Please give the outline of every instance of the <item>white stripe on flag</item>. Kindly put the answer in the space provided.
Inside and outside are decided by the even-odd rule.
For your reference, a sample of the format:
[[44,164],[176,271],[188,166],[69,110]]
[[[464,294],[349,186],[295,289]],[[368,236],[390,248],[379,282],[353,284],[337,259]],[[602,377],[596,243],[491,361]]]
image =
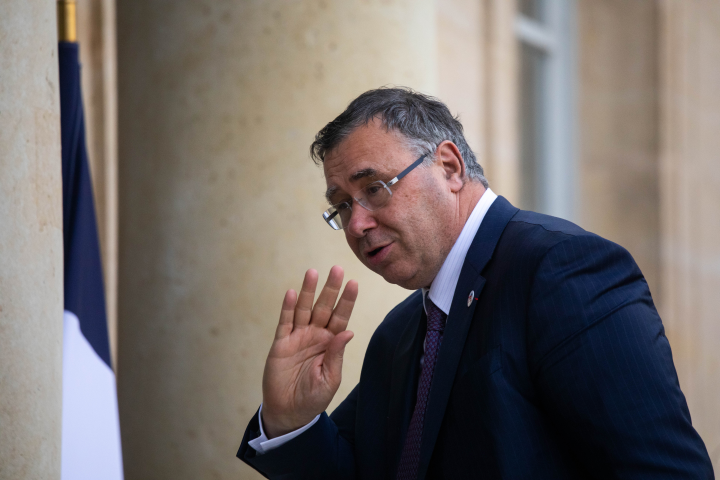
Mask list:
[[116,387],[114,373],[95,352],[81,332],[78,318],[72,312],[64,311],[62,443],[62,459],[61,476],[62,480],[123,480],[123,475]]

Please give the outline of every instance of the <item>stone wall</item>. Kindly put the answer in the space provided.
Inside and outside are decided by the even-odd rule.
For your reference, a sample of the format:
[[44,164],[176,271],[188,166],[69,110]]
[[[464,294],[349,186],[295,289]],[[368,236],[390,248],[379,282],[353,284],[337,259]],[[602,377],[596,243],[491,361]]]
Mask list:
[[0,479],[60,479],[62,330],[63,320],[63,263],[61,162],[56,10],[53,2],[34,0],[14,0],[3,3],[0,21]]
[[720,96],[716,93],[720,81],[720,3],[713,0],[668,0],[661,2],[660,72],[661,86],[661,106],[660,191],[662,244],[661,253],[661,285],[660,310],[673,351],[681,386],[688,402],[694,425],[706,443],[716,474],[720,471],[720,351],[720,294],[720,202]]

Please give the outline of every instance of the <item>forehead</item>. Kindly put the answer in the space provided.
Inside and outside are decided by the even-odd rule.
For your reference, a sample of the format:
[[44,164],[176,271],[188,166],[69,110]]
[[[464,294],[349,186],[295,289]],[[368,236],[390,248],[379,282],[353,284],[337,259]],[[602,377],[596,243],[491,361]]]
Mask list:
[[323,166],[326,182],[329,188],[340,190],[352,187],[363,178],[370,176],[362,173],[397,174],[407,162],[407,157],[412,156],[403,138],[394,131],[386,131],[379,121],[374,121],[365,126],[359,127],[354,131],[334,149],[327,154]]

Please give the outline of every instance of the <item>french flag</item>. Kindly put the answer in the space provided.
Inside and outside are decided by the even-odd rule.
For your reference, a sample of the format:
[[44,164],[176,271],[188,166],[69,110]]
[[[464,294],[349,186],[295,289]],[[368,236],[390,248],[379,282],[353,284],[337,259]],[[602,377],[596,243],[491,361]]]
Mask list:
[[61,468],[63,480],[121,480],[123,476],[115,375],[112,368],[107,325],[100,253],[91,182],[86,146],[77,42],[59,42],[59,57],[62,155],[64,250],[64,309],[62,439]]

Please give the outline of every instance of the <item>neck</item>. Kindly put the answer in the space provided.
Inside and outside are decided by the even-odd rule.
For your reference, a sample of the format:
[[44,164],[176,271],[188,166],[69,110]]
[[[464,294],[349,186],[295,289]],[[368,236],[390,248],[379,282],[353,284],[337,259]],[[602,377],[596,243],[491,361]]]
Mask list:
[[[447,245],[443,260],[444,261],[458,238],[474,209],[481,198],[487,189],[481,183],[468,181],[458,193],[457,205],[453,233],[451,237],[452,241]],[[440,265],[434,275],[436,276],[439,271]],[[432,281],[425,288],[430,288]]]
[[480,199],[487,190],[481,183],[469,181],[459,193],[459,219],[460,226],[455,237],[456,240]]

